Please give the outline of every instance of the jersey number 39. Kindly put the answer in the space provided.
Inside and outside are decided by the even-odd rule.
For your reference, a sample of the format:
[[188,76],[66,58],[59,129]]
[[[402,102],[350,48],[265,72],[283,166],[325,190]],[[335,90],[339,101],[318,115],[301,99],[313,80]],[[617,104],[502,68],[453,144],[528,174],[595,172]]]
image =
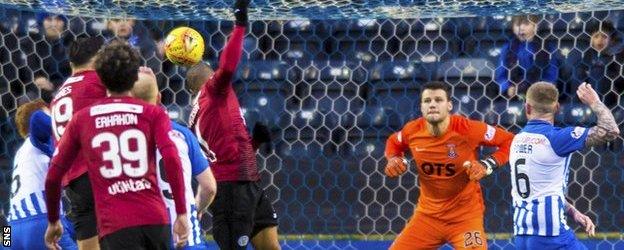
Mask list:
[[[146,138],[143,132],[137,129],[130,129],[123,132],[118,136],[110,132],[104,132],[99,134],[92,139],[91,145],[94,149],[101,147],[104,143],[108,144],[108,150],[102,152],[102,159],[111,163],[109,168],[105,165],[101,166],[99,170],[100,174],[105,178],[114,178],[119,176],[123,173],[130,177],[142,177],[148,171],[148,160]],[[133,139],[135,142],[136,148],[135,150],[131,150],[130,146]]]

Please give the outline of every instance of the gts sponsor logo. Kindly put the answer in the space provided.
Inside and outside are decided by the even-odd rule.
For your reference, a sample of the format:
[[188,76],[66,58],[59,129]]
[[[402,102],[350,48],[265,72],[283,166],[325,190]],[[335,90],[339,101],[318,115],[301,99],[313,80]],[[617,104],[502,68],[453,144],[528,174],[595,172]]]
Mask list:
[[427,175],[448,176],[453,176],[456,172],[456,168],[455,164],[451,163],[447,164],[439,163],[432,163],[426,162],[422,164],[421,163],[420,167],[423,173]]

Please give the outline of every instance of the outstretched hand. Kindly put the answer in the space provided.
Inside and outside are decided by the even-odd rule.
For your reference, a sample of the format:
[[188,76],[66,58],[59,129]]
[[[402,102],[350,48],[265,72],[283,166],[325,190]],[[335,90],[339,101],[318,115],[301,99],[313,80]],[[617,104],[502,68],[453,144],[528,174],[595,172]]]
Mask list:
[[236,0],[234,6],[234,13],[235,19],[236,24],[242,26],[247,26],[248,18],[248,11],[249,1],[251,0]]
[[584,82],[578,87],[578,88],[576,92],[581,102],[589,106],[591,106],[596,103],[601,101],[597,93],[592,87],[591,85]]

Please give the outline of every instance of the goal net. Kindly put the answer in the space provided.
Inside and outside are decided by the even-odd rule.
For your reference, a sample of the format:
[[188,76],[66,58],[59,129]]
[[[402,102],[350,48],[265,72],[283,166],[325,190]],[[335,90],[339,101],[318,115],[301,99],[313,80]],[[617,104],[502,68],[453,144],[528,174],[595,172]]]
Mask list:
[[[561,92],[558,125],[594,126],[596,117],[575,98],[575,89],[583,80],[591,83],[615,114],[620,129],[624,131],[624,83],[621,33],[624,29],[624,12],[619,1],[571,1],[538,1],[534,6],[508,1],[280,1],[253,1],[249,30],[244,41],[244,54],[234,83],[248,128],[259,122],[270,126],[273,141],[261,147],[257,155],[263,183],[279,215],[281,242],[286,249],[385,249],[412,214],[419,192],[413,161],[408,173],[397,179],[385,178],[383,151],[387,136],[410,120],[420,116],[419,101],[420,86],[427,81],[440,80],[452,85],[454,112],[517,132],[526,122],[521,95],[509,96],[503,82],[513,82],[521,92],[525,82],[552,77]],[[12,159],[21,142],[13,119],[18,105],[49,93],[38,88],[47,84],[57,87],[70,74],[66,53],[68,41],[80,35],[124,36],[141,51],[145,64],[155,70],[165,107],[172,118],[185,123],[188,118],[191,96],[184,88],[185,69],[163,60],[162,47],[164,34],[180,25],[190,26],[201,32],[206,42],[205,60],[218,67],[218,56],[232,27],[228,1],[105,1],[101,7],[96,2],[68,1],[3,1],[0,7],[0,213],[7,215],[11,190]],[[578,209],[592,218],[597,225],[598,237],[587,239],[573,221],[568,222],[589,247],[612,249],[623,247],[624,203],[624,164],[622,137],[611,143],[572,154],[568,198]],[[491,247],[512,249],[511,179],[508,166],[481,182],[486,203],[485,224]],[[527,68],[504,55],[513,47],[512,14],[537,13],[536,52],[530,56],[547,63]],[[597,30],[604,30],[609,39],[601,51],[599,42],[591,40]],[[210,218],[205,218],[205,229],[210,231]]]

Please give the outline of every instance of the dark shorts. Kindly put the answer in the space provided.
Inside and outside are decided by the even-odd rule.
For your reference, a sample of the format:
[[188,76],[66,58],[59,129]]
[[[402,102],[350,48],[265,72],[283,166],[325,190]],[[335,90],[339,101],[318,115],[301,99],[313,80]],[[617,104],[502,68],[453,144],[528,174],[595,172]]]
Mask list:
[[273,207],[272,203],[267,196],[264,189],[260,187],[258,182],[217,182],[217,194],[213,203],[211,204],[210,209],[213,216],[213,237],[221,249],[245,249],[252,238],[260,231],[268,227],[277,226],[277,215]]
[[117,231],[107,235],[99,240],[101,250],[113,250],[133,249],[141,250],[139,249],[151,250],[170,249],[173,244],[172,241],[171,226],[167,224],[168,225],[149,225],[126,228]]
[[69,183],[65,190],[66,195],[69,200],[71,208],[67,217],[68,217],[74,226],[77,240],[83,240],[91,238],[98,235],[97,232],[96,215],[92,189],[88,174],[85,173]]

